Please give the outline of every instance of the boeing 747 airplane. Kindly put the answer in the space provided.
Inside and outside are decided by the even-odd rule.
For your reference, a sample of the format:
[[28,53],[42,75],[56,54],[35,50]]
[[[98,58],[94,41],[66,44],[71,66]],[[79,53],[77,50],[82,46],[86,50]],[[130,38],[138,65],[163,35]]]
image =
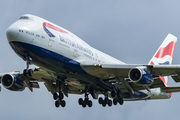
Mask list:
[[[39,82],[43,82],[49,92],[51,92],[55,101],[55,107],[65,107],[66,103],[64,99],[64,96],[68,97],[69,94],[84,94],[84,98],[79,98],[78,103],[83,107],[92,107],[93,103],[89,98],[89,94],[94,99],[98,99],[98,102],[104,107],[120,104],[121,105],[126,101],[128,101],[158,99],[169,99],[173,92],[180,92],[180,87],[172,87],[168,86],[168,76],[171,76],[175,82],[180,82],[180,65],[171,65],[177,38],[169,33],[148,64],[127,64],[108,55],[92,47],[71,32],[51,22],[36,16],[27,14],[20,17],[16,22],[9,26],[6,33],[8,41],[14,52],[26,62],[27,66],[22,73],[16,72],[7,73],[0,76],[2,85],[7,89],[13,91],[22,91],[27,87],[31,92],[35,88],[39,88]],[[29,65],[33,64],[39,66],[34,69],[29,69]],[[100,94],[104,95],[104,98],[97,96]]]

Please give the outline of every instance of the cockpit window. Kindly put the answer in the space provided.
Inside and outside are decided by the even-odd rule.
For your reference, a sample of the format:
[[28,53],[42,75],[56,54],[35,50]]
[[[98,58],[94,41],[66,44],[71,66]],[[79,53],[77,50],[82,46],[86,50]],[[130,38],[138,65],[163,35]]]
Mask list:
[[20,17],[20,20],[33,20],[33,18],[27,16],[24,16]]

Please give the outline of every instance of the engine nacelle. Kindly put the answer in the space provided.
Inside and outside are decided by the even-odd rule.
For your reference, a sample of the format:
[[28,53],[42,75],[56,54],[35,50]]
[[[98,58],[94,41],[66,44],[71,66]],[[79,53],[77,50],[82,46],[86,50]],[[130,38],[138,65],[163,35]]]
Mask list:
[[25,89],[25,85],[23,81],[18,77],[14,75],[9,74],[5,74],[1,79],[1,82],[4,87],[9,90],[16,91],[23,91]]
[[154,81],[149,73],[142,69],[138,68],[134,68],[129,71],[129,76],[130,80],[134,81],[136,84],[143,86],[150,86]]

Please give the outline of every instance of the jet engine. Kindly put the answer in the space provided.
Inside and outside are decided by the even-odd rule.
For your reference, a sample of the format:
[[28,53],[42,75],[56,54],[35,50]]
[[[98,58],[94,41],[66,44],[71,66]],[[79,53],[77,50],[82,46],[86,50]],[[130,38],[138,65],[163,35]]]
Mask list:
[[139,68],[134,68],[129,71],[129,76],[130,80],[134,81],[136,84],[143,86],[150,86],[154,81],[150,74],[144,70]]
[[9,74],[5,74],[1,79],[1,82],[4,87],[9,90],[16,91],[23,91],[25,89],[25,85],[23,81],[18,77],[14,75]]

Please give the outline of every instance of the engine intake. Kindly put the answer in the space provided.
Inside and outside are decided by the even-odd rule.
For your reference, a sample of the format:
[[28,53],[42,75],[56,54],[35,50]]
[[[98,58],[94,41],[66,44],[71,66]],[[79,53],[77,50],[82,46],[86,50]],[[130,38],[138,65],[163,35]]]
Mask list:
[[150,86],[154,81],[149,73],[142,69],[138,68],[134,68],[129,71],[129,76],[130,80],[134,81],[136,84],[143,86]]
[[23,91],[25,89],[25,85],[23,81],[18,77],[14,75],[9,74],[5,74],[1,79],[1,82],[4,87],[9,90],[16,91]]

